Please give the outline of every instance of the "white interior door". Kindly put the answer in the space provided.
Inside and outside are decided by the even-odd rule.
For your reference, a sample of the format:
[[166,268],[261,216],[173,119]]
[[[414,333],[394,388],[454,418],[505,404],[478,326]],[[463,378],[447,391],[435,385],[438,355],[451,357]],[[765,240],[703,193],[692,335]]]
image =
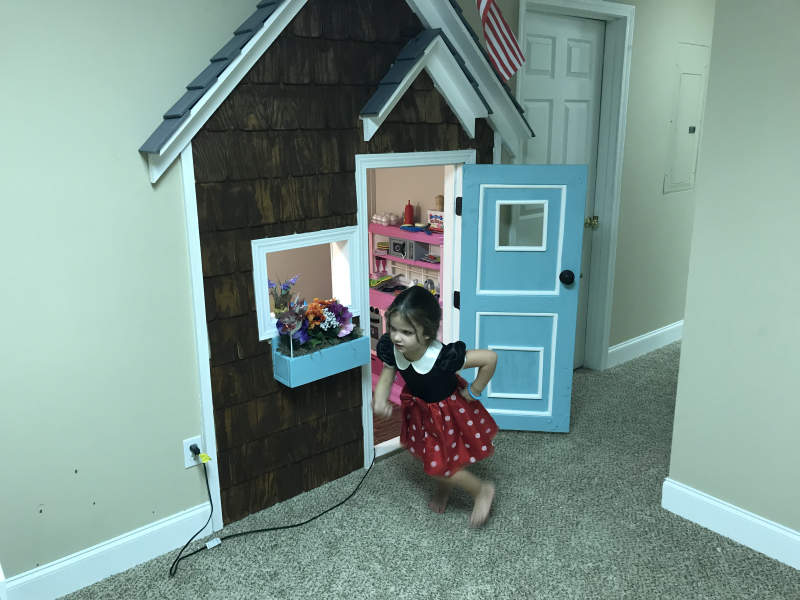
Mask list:
[[[594,201],[605,29],[604,21],[527,11],[523,16],[523,34],[526,62],[518,81],[518,97],[536,134],[527,144],[525,160],[526,164],[587,164],[589,170],[588,174],[585,216],[594,215]],[[588,228],[584,231],[575,346],[574,367],[583,365],[587,313],[592,229]]]

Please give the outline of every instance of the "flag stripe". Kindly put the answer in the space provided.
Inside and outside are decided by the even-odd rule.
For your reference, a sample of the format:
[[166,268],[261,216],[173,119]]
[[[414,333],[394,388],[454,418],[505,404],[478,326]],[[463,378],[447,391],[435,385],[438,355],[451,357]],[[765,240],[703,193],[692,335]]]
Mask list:
[[507,38],[505,32],[493,22],[493,17],[490,12],[488,27],[494,35],[502,52],[508,61],[513,65],[515,69],[522,65],[519,60]]
[[525,60],[524,56],[514,35],[501,13],[494,0],[477,0],[477,5],[490,59],[497,73],[506,81],[521,67]]
[[494,67],[498,74],[502,77],[504,81],[509,79],[510,77],[505,71],[498,63],[495,59],[495,54],[490,52],[489,56]]
[[491,30],[488,27],[483,29],[488,43],[488,47],[490,50],[490,54],[493,58],[496,64],[496,67],[502,65],[501,70],[505,79],[509,79],[513,73],[515,71],[508,62],[493,34]]
[[485,30],[485,34],[487,37],[487,41],[496,56],[497,61],[504,66],[504,70],[509,74],[513,73],[513,67],[507,56],[503,50],[502,46],[495,33],[489,26]]
[[489,15],[495,22],[495,26],[503,36],[512,56],[517,62],[519,67],[524,62],[520,48],[509,27],[496,5],[492,5],[489,11]]

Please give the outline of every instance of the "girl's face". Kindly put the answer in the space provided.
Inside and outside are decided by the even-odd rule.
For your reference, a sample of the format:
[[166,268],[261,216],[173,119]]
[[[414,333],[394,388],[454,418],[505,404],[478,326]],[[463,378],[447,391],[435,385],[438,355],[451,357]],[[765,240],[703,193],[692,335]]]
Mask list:
[[399,351],[409,360],[413,361],[418,359],[423,355],[429,344],[429,340],[423,336],[421,329],[417,327],[405,318],[396,314],[389,319],[389,333],[392,342]]

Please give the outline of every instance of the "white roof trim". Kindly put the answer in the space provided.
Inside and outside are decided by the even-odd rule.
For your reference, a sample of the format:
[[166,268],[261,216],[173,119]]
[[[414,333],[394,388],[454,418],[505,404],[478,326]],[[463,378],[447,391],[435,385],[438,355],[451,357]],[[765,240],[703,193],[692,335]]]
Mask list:
[[210,87],[198,102],[192,108],[188,117],[182,125],[163,146],[158,154],[146,154],[149,168],[150,180],[154,184],[188,145],[201,128],[249,71],[255,63],[277,38],[308,0],[288,0],[281,4],[265,22],[262,27],[248,42],[237,56],[220,76],[216,83]]
[[487,117],[494,130],[501,135],[503,143],[514,157],[521,157],[530,134],[527,123],[507,94],[506,90],[497,78],[492,67],[488,62],[452,6],[449,1],[405,0],[420,19],[426,28],[440,28],[465,62],[467,67],[478,82],[480,91],[492,109],[493,113]]
[[471,138],[475,136],[475,119],[488,117],[488,111],[482,100],[445,43],[441,36],[437,36],[426,49],[423,56],[418,59],[413,69],[408,72],[376,116],[361,116],[364,132],[364,141],[369,141],[423,69],[428,72],[437,88]]

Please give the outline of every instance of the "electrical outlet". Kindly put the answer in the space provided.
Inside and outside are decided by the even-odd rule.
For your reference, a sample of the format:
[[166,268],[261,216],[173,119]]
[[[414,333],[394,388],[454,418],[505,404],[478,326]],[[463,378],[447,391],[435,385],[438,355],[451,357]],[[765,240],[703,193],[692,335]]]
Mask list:
[[203,450],[201,440],[201,436],[196,436],[194,437],[183,440],[183,448],[184,464],[185,468],[193,467],[202,464],[199,458],[194,456],[190,449],[191,444],[196,444],[202,453]]

